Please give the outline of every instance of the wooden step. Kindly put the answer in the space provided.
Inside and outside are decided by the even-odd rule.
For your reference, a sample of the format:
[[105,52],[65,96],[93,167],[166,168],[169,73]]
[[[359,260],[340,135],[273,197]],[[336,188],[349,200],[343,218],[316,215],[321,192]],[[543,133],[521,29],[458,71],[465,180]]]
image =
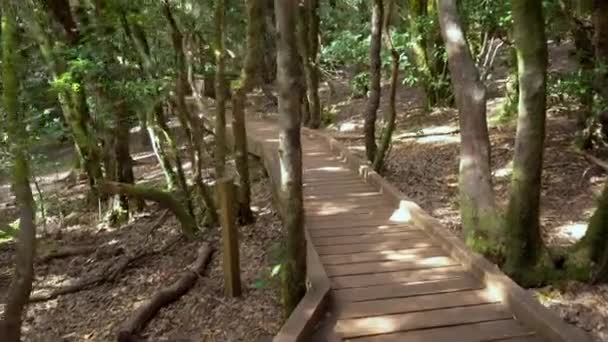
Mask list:
[[445,293],[467,290],[479,290],[485,287],[481,283],[481,282],[469,276],[461,278],[454,278],[438,280],[404,283],[395,283],[355,288],[337,289],[331,292],[335,301],[340,302],[358,302],[389,298],[399,298],[423,295]]
[[[384,334],[406,331],[410,331],[440,327],[453,326],[508,319],[512,319],[512,314],[500,304],[485,304],[481,305],[425,311],[391,315],[387,315],[350,319],[339,320],[336,325],[336,332],[344,338],[362,337],[371,335]],[[473,341],[465,334],[460,336],[452,335],[459,341]]]
[[514,319],[505,319],[486,322],[465,324],[460,325],[402,332],[358,338],[355,340],[346,339],[345,341],[361,342],[477,342],[488,341],[505,342],[513,342],[517,341],[524,342],[543,341],[530,330]]
[[391,272],[371,274],[343,276],[331,277],[332,289],[339,289],[365,287],[377,285],[400,283],[415,283],[424,281],[441,280],[456,278],[464,278],[467,274],[460,265],[441,268],[420,270]]
[[460,264],[449,257],[442,256],[409,261],[379,261],[361,263],[337,265],[329,265],[325,266],[326,274],[331,277],[338,276],[364,274],[376,274],[388,272],[411,270],[429,269],[440,268],[459,265]]

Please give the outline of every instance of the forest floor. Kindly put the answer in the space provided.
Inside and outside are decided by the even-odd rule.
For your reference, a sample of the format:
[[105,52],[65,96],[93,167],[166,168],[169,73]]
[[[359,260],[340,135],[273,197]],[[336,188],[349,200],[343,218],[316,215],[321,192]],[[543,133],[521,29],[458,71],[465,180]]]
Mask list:
[[[61,179],[65,174],[56,174],[39,178],[47,207],[46,225],[39,224],[38,255],[44,255],[57,248],[92,246],[101,246],[95,252],[72,257],[36,262],[35,269],[34,295],[73,282],[78,279],[99,274],[125,256],[135,254],[143,250],[160,251],[135,261],[113,281],[104,283],[76,293],[64,295],[52,300],[29,305],[24,318],[24,341],[115,341],[118,329],[131,315],[138,304],[149,298],[160,288],[172,284],[195,258],[197,250],[203,241],[208,242],[215,249],[204,276],[198,279],[194,287],[176,302],[161,310],[140,336],[149,341],[203,341],[207,342],[244,341],[270,341],[283,323],[277,281],[270,276],[272,265],[277,263],[281,232],[279,219],[272,205],[270,184],[258,165],[252,173],[253,187],[252,205],[257,217],[255,224],[239,227],[241,270],[243,296],[235,299],[224,296],[221,264],[220,233],[218,229],[206,229],[196,241],[188,241],[180,237],[180,226],[173,216],[155,205],[150,205],[127,224],[115,228],[99,223],[96,209],[85,205],[86,185],[82,182],[73,187]],[[162,173],[151,153],[139,153],[133,158],[141,161],[135,170],[139,181],[163,184]],[[14,246],[11,241],[0,244],[0,303],[4,302],[12,271]],[[0,188],[0,217],[7,218],[12,208],[7,186]]]
[[[419,90],[400,85],[397,94],[397,128],[383,175],[406,195],[452,230],[459,232],[461,228],[458,203],[459,136],[457,110],[449,108],[434,108],[428,113],[424,111],[423,93]],[[542,186],[541,222],[544,241],[550,246],[560,248],[573,244],[584,234],[588,220],[596,205],[595,199],[606,180],[605,171],[587,160],[574,146],[577,133],[576,112],[571,106],[554,100],[550,93]],[[608,285],[589,285],[576,282],[566,282],[533,290],[543,304],[553,309],[568,322],[591,332],[597,341],[608,341]],[[498,112],[503,99],[504,78],[490,81],[488,85],[489,91],[488,111],[492,152],[492,164],[494,187],[499,205],[504,208],[508,199],[510,175],[516,125],[514,120],[500,120]],[[363,115],[366,98],[351,99],[348,81],[344,79],[336,79],[333,83],[333,93],[330,97],[327,88],[323,93],[323,97],[335,119],[327,130],[360,156],[364,156],[363,125]],[[551,73],[560,73],[568,69],[568,46],[551,47]],[[377,117],[381,118],[388,110],[388,96],[383,95]],[[381,93],[388,94],[389,86],[385,78]]]

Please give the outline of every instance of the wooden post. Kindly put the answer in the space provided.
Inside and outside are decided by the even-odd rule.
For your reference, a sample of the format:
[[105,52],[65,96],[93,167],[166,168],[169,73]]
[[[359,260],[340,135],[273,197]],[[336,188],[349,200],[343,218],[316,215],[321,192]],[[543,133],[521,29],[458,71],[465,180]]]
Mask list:
[[232,177],[227,177],[216,180],[216,188],[219,212],[222,227],[223,263],[223,267],[225,286],[225,295],[233,297],[241,296],[240,264],[239,257],[238,233],[236,225],[235,206],[235,188]]

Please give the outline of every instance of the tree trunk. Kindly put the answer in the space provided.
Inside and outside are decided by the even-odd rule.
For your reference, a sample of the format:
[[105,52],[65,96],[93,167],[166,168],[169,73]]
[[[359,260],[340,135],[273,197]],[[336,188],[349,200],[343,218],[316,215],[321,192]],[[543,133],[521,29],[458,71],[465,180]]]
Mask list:
[[544,139],[545,135],[547,58],[547,50],[541,1],[512,0],[512,10],[514,22],[514,38],[518,56],[519,94],[518,117],[510,198],[506,215],[507,241],[506,263],[505,269],[512,277],[525,285],[536,283],[541,274],[535,269],[541,259],[544,249],[540,234],[539,212]]
[[385,121],[385,126],[382,132],[378,149],[373,162],[373,167],[376,172],[380,172],[383,168],[386,156],[390,147],[393,133],[396,121],[396,109],[395,105],[396,99],[396,92],[398,84],[400,56],[393,44],[390,29],[390,18],[391,18],[394,6],[394,0],[388,0],[384,23],[385,27],[384,30],[385,40],[391,55],[391,78],[389,98],[389,107],[388,116]]
[[594,33],[593,42],[595,50],[596,67],[602,67],[603,72],[597,72],[595,84],[599,94],[602,98],[604,107],[608,107],[608,71],[606,71],[608,67],[608,2],[605,0],[593,0],[593,17]]
[[303,115],[303,121],[305,125],[311,128],[319,128],[321,123],[321,108],[319,94],[319,80],[318,57],[319,44],[318,40],[319,30],[319,17],[318,12],[319,4],[318,0],[302,0],[300,12],[301,23],[300,27],[301,55],[302,53],[305,74],[306,90],[306,99],[307,105],[304,109],[308,110]]
[[309,92],[308,81],[310,72],[309,53],[309,19],[307,11],[307,4],[308,0],[298,0],[298,22],[297,29],[298,47],[302,60],[302,64],[304,68],[304,71],[301,76],[301,80],[302,86],[299,88],[302,90],[300,99],[301,103],[302,123],[306,126],[310,126],[311,120],[311,104],[309,96]]
[[311,104],[310,111],[311,118],[309,127],[315,129],[320,127],[321,123],[322,110],[319,93],[320,72],[319,67],[320,60],[319,49],[319,28],[320,24],[319,11],[319,0],[307,0],[307,10],[309,18],[309,28],[308,32],[309,38],[309,54],[310,72],[307,76],[307,83],[309,98],[309,103]]
[[151,111],[147,113],[147,127],[153,149],[165,176],[167,190],[172,191],[178,187],[177,176],[173,168],[169,157],[166,151],[166,144],[168,143],[165,138],[164,131],[162,130],[157,122],[158,115],[156,113],[162,111],[162,106],[159,104]]
[[279,157],[281,168],[280,196],[283,225],[286,231],[286,254],[281,268],[282,290],[282,296],[286,316],[292,312],[306,292],[306,243],[303,222],[302,160],[302,151],[300,137],[301,114],[298,88],[301,69],[296,42],[296,25],[297,5],[295,1],[275,0],[275,8],[278,34],[277,53],[280,128],[279,137]]
[[[164,7],[165,15],[170,25],[171,29],[173,45],[176,55],[178,73],[176,81],[176,100],[178,119],[186,135],[187,139],[188,152],[193,172],[193,177],[207,209],[212,224],[217,223],[217,217],[214,203],[207,187],[204,183],[202,177],[202,166],[203,150],[201,141],[199,139],[202,135],[202,130],[200,126],[200,122],[194,118],[187,105],[185,97],[187,92],[190,87],[188,83],[188,76],[185,50],[184,49],[183,36],[173,16],[169,2],[165,2]],[[191,192],[184,179],[182,189],[187,200],[190,213],[194,216],[193,204]],[[184,172],[178,169],[180,174]]]
[[18,30],[16,20],[17,12],[13,1],[4,1],[1,6],[2,10],[2,65],[3,109],[6,116],[8,141],[13,162],[12,171],[12,190],[15,195],[19,211],[19,232],[17,238],[16,265],[13,279],[8,290],[7,301],[4,312],[4,317],[0,324],[0,335],[3,336],[3,341],[12,342],[20,342],[23,310],[27,304],[32,287],[34,272],[33,266],[34,262],[36,241],[35,222],[35,207],[29,181],[28,153],[27,148],[28,140],[25,125],[26,121],[19,111],[19,79],[17,75],[19,49],[17,35]]
[[462,222],[466,243],[475,250],[488,254],[494,253],[497,247],[494,243],[498,240],[500,227],[499,216],[496,209],[492,184],[490,164],[491,153],[486,118],[486,89],[481,81],[462,28],[458,12],[456,0],[440,0],[438,4],[439,18],[440,25],[448,56],[448,63],[456,96],[456,103],[459,110],[459,118],[461,137],[459,188],[460,192],[460,207]]
[[364,129],[365,133],[365,140],[366,156],[370,163],[374,161],[377,148],[375,135],[377,112],[380,103],[381,89],[381,54],[383,11],[383,0],[374,0],[373,3],[371,23],[370,68],[370,95],[367,104],[365,115]]
[[226,107],[226,91],[225,68],[225,0],[215,0],[215,44],[216,66],[215,83],[216,107],[216,119],[215,138],[216,148],[215,152],[216,170],[216,178],[222,178],[225,172],[226,152],[226,119],[225,115]]
[[264,2],[261,0],[249,0],[247,3],[247,50],[244,65],[239,84],[234,91],[233,102],[232,128],[235,139],[235,161],[237,172],[239,176],[238,200],[239,204],[238,217],[241,224],[246,224],[251,223],[254,219],[250,206],[250,199],[251,195],[248,159],[247,133],[246,131],[245,108],[248,94],[255,86],[260,84],[261,76],[258,70],[263,62],[262,43],[264,32]]
[[422,25],[422,21],[427,15],[427,0],[408,0],[407,15],[409,30],[413,37],[412,52],[419,84],[421,84],[426,96],[426,102],[425,106],[427,111],[430,111],[430,108],[437,103],[437,97],[432,85],[434,78],[431,68],[430,61],[428,54],[427,39],[426,34]]

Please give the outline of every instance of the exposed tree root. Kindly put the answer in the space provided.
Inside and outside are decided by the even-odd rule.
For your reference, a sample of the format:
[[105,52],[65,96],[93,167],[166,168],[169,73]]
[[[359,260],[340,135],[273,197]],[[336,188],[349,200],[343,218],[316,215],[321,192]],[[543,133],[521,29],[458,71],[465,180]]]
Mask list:
[[39,263],[45,263],[50,261],[54,259],[59,259],[64,258],[81,255],[92,254],[100,247],[96,246],[69,246],[58,250],[54,250],[46,254],[39,257],[37,261]]
[[194,286],[198,277],[202,275],[210,259],[212,250],[208,244],[203,244],[198,250],[198,256],[194,263],[190,265],[181,277],[173,284],[167,287],[162,288],[136,310],[131,317],[120,330],[117,337],[117,342],[133,342],[138,341],[137,335],[156,314],[163,307],[177,300]]
[[131,256],[122,256],[117,261],[113,261],[108,264],[103,271],[93,276],[79,279],[75,283],[62,287],[56,289],[47,293],[37,294],[30,296],[29,302],[31,303],[51,300],[63,295],[79,292],[106,282],[112,282],[116,280],[120,274],[124,271],[133,263],[143,258],[163,252],[179,241],[181,237],[177,237],[164,245],[164,246],[157,250],[149,251],[144,248],[140,249],[138,252]]

